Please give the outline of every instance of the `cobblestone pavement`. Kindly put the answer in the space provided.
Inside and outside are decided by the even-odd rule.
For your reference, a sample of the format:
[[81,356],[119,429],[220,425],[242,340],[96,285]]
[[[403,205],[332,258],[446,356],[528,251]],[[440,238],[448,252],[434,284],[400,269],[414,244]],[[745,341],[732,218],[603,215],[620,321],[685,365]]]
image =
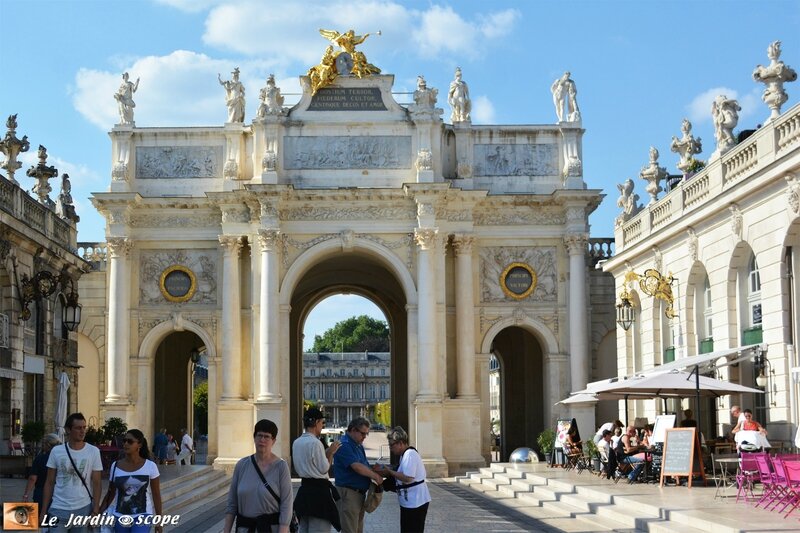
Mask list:
[[[542,522],[527,516],[520,512],[454,483],[443,480],[429,480],[432,499],[426,522],[426,531],[435,533],[446,532],[554,532],[563,530],[548,526]],[[380,506],[375,512],[366,516],[365,533],[397,533],[399,529],[399,509],[396,493],[386,493]],[[171,532],[182,533],[197,532],[218,533],[222,530],[225,503],[224,498],[209,503],[204,512],[188,518],[178,528],[171,528]],[[295,482],[295,488],[299,487],[299,482]]]

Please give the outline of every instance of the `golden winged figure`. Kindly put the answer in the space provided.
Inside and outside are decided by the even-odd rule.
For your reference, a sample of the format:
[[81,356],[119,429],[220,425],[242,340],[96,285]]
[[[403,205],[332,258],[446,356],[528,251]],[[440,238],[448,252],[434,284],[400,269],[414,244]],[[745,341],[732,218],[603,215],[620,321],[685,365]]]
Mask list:
[[335,30],[330,30],[320,29],[319,32],[322,36],[341,48],[343,50],[351,54],[355,53],[355,47],[365,41],[370,34],[371,33],[367,33],[362,36],[360,35],[355,35],[354,30],[351,29],[344,33],[341,33]]

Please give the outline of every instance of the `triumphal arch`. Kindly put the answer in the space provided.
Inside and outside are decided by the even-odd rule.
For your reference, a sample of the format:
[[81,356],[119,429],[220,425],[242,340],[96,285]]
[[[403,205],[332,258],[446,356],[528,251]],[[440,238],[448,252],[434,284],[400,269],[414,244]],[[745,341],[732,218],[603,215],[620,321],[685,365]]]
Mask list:
[[[343,292],[364,295],[385,311],[391,330],[392,422],[407,427],[432,476],[485,464],[490,448],[488,376],[490,354],[498,356],[505,376],[502,389],[504,453],[535,442],[536,434],[558,416],[590,413],[553,406],[596,375],[593,359],[614,325],[613,315],[599,311],[604,303],[611,313],[613,292],[594,289],[587,219],[602,199],[599,191],[587,189],[582,176],[581,125],[574,84],[567,74],[552,86],[560,121],[549,125],[473,126],[468,84],[458,69],[444,99],[420,75],[412,103],[400,105],[392,94],[394,76],[382,73],[356,48],[367,36],[326,32],[332,43],[319,63],[301,77],[302,97],[296,105],[287,108],[272,76],[261,91],[257,117],[246,122],[238,69],[223,81],[229,122],[215,127],[138,127],[126,103],[133,95],[126,79],[120,89],[120,123],[112,129],[112,178],[108,192],[94,194],[93,203],[107,219],[107,254],[102,289],[81,297],[82,302],[105,298],[105,337],[96,341],[102,375],[100,407],[104,417],[119,416],[153,434],[186,390],[186,365],[193,350],[203,349],[208,360],[209,457],[221,468],[252,452],[252,424],[260,418],[273,419],[281,429],[276,452],[288,457],[291,440],[301,433],[302,328],[310,309],[326,296]],[[445,102],[449,107],[449,123],[442,119]]]

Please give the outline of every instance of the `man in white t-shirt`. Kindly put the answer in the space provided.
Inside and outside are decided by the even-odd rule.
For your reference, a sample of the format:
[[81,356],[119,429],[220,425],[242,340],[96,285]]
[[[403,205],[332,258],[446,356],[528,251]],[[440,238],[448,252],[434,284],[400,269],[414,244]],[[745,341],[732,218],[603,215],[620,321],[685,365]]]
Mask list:
[[193,444],[193,439],[186,433],[186,429],[180,429],[182,437],[181,440],[181,447],[179,455],[176,458],[176,465],[187,464],[191,464],[191,455],[194,449]]
[[741,409],[739,405],[733,405],[730,410],[731,416],[738,421],[732,426],[735,428],[737,424],[743,424],[745,420],[745,416]]
[[72,413],[65,422],[66,444],[53,447],[47,463],[48,473],[43,492],[43,503],[40,512],[42,519],[55,517],[59,520],[55,526],[50,526],[50,532],[67,531],[66,526],[71,525],[70,533],[85,533],[88,529],[84,526],[74,526],[85,522],[77,519],[98,514],[101,494],[101,473],[103,469],[99,450],[94,446],[84,442],[87,426],[85,417],[80,413]]

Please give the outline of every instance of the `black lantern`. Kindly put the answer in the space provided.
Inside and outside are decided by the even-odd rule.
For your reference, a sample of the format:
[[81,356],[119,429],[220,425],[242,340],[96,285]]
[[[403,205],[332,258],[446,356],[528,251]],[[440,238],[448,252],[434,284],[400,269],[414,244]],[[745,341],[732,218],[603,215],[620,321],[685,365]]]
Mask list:
[[635,321],[635,308],[630,299],[630,294],[624,289],[620,297],[620,302],[616,306],[617,324],[621,326],[627,332]]
[[66,297],[66,302],[62,309],[62,324],[70,331],[75,331],[80,323],[81,321],[81,313],[82,307],[80,303],[78,303],[78,295],[72,288],[70,292]]
[[200,354],[197,348],[193,348],[190,352],[190,359],[193,365],[196,365],[200,360]]

